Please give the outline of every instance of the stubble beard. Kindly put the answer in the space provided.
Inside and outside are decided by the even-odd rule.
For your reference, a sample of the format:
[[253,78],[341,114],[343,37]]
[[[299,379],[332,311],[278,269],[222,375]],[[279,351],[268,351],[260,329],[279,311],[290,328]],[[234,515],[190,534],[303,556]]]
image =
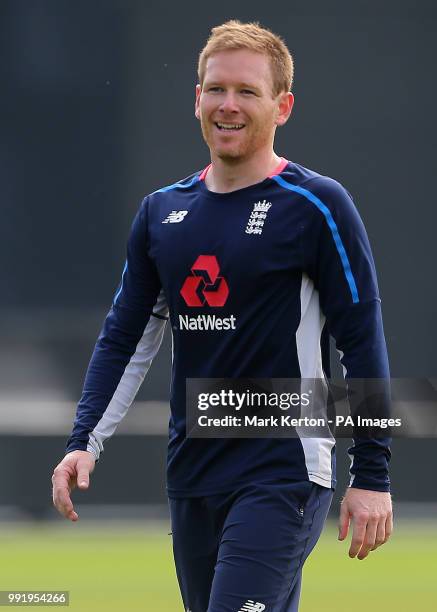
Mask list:
[[[223,150],[217,149],[214,143],[214,136],[213,131],[216,127],[211,127],[208,123],[201,120],[201,128],[204,140],[211,152],[214,155],[223,161],[231,163],[236,163],[250,156],[257,148],[257,140],[256,133],[252,132],[242,143],[240,143],[232,149],[226,148],[224,146]],[[242,129],[248,129],[247,127]]]

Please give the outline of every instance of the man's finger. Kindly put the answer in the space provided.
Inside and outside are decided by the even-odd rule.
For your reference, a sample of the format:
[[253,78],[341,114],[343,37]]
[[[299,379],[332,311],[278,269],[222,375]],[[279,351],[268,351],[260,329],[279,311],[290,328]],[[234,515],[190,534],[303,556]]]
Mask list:
[[357,558],[361,560],[368,556],[370,550],[372,550],[375,545],[376,537],[377,537],[378,519],[372,518],[367,522],[366,531],[363,543],[361,548],[358,553]]
[[385,516],[381,518],[380,518],[377,526],[376,537],[375,543],[371,550],[373,551],[384,543],[385,543],[386,539],[386,518]]
[[385,524],[385,537],[384,544],[389,538],[393,530],[393,515],[391,511],[387,517]]
[[53,494],[53,498],[54,504],[57,509],[64,517],[74,521],[78,520],[78,516],[74,509],[73,504],[70,497],[70,493],[68,487],[55,486]]
[[354,519],[353,532],[350,549],[349,550],[349,556],[352,558],[356,557],[362,546],[364,541],[368,519],[369,518],[365,515],[359,517]]
[[349,512],[347,508],[346,504],[342,503],[340,506],[339,525],[339,530],[338,539],[341,541],[347,537],[349,529],[350,519]]
[[53,488],[53,502],[56,508],[64,517],[74,521],[78,520],[78,516],[74,509],[70,496],[71,489],[74,485],[74,478],[68,469],[63,466],[58,466],[54,471],[52,478]]

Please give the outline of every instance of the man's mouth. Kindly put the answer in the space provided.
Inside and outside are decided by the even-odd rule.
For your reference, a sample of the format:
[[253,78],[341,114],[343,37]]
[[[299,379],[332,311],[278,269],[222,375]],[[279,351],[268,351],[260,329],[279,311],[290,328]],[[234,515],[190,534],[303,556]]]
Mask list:
[[215,125],[219,130],[224,131],[236,131],[240,130],[245,127],[244,124],[233,124],[229,123],[215,122]]

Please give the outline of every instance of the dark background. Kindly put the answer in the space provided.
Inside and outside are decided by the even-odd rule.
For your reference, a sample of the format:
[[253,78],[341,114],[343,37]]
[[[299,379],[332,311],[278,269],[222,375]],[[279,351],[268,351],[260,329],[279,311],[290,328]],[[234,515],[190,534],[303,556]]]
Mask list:
[[[210,159],[193,112],[197,56],[212,27],[230,18],[258,21],[283,36],[295,59],[295,107],[289,123],[278,131],[276,153],[341,181],[353,196],[368,231],[377,267],[392,375],[396,377],[430,377],[436,375],[436,210],[433,183],[436,165],[435,74],[437,5],[430,1],[322,1],[293,2],[149,3],[142,1],[1,0],[0,5],[0,178],[2,191],[0,233],[1,290],[0,313],[0,479],[17,481],[3,469],[8,464],[19,479],[21,463],[37,455],[34,503],[39,494],[46,504],[50,472],[62,455],[69,427],[50,438],[33,436],[32,424],[44,420],[44,411],[27,412],[20,433],[1,426],[14,398],[14,411],[38,397],[76,403],[94,342],[120,279],[129,227],[143,195],[205,167]],[[128,461],[150,466],[151,456],[157,469],[144,475],[145,496],[163,500],[165,437],[139,438],[123,436],[111,441],[95,477],[102,482],[100,501],[112,501],[110,470],[119,469],[117,445],[124,445]],[[394,443],[393,475],[395,496],[408,500],[437,499],[437,492],[428,486],[435,469],[434,441],[402,440]],[[168,334],[138,399],[168,401],[170,353]],[[16,485],[0,488],[0,503],[21,503]],[[340,481],[344,484],[347,470],[341,444]],[[121,501],[129,497],[127,483]]]

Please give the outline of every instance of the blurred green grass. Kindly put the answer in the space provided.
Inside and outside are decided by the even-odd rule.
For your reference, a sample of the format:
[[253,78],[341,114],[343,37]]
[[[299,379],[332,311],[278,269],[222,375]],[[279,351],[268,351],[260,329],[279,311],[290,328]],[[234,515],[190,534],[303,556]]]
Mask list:
[[[0,590],[70,590],[70,609],[82,612],[115,612],[123,609],[129,611],[174,612],[183,611],[172,560],[171,537],[167,535],[168,527],[165,523],[134,525],[103,523],[80,522],[76,524],[0,525]],[[337,542],[334,525],[327,526],[315,550],[305,565],[300,612],[380,612],[433,611],[437,609],[437,524],[429,522],[399,521],[390,543],[372,553],[365,561],[352,560],[347,557],[348,544]],[[50,609],[47,605],[37,609]]]

